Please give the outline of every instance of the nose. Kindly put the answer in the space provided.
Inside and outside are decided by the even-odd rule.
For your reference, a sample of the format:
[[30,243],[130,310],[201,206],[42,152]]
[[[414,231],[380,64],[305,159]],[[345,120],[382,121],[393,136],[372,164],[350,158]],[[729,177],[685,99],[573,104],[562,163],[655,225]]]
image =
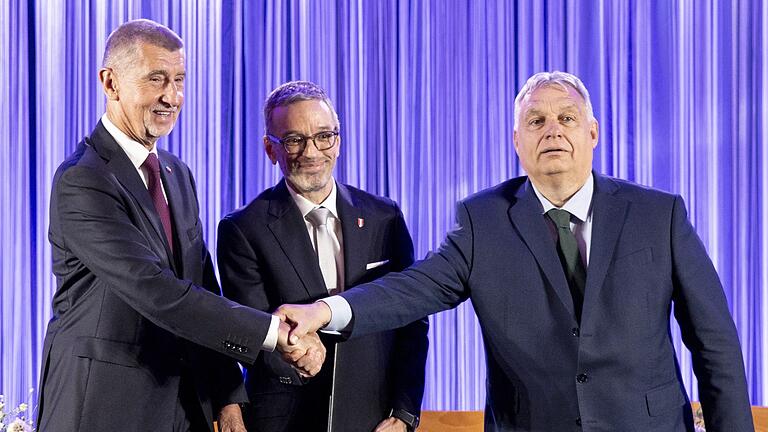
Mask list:
[[178,107],[183,99],[183,90],[175,81],[171,81],[168,85],[166,85],[163,92],[161,96],[161,100],[162,102],[175,107]]
[[552,122],[549,127],[546,133],[545,138],[546,139],[559,139],[563,138],[563,133],[559,123],[557,122]]
[[318,150],[313,139],[309,138],[308,138],[306,142],[306,144],[302,153],[302,155],[308,158],[311,158],[317,156],[317,155],[323,153],[319,150]]

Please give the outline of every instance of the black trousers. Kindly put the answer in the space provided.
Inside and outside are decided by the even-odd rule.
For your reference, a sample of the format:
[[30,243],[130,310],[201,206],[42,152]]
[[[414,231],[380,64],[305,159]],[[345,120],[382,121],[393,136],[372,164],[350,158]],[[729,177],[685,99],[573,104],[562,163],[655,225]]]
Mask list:
[[327,368],[302,386],[286,385],[272,386],[270,392],[263,392],[253,393],[249,395],[251,402],[243,407],[243,415],[246,428],[250,432],[326,432],[328,427],[329,406],[331,389],[332,373],[332,368]]
[[209,432],[212,430],[202,412],[199,400],[197,394],[193,377],[188,374],[184,374],[181,378],[179,388],[179,395],[175,412],[174,428],[174,432]]

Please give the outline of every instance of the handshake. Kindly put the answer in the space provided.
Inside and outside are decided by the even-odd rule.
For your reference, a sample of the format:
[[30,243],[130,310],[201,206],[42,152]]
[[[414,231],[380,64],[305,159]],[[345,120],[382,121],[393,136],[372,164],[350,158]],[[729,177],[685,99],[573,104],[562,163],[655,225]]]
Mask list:
[[277,350],[282,354],[282,358],[296,369],[302,377],[308,378],[317,375],[320,371],[326,355],[326,350],[317,334],[318,330],[329,323],[331,318],[331,311],[327,304],[321,301],[312,304],[302,305],[283,305],[273,313],[281,319],[278,332]]

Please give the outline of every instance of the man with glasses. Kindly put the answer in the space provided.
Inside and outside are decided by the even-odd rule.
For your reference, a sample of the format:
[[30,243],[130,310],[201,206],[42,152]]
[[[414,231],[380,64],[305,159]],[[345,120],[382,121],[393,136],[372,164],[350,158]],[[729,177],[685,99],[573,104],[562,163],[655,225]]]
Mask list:
[[[308,303],[358,284],[371,281],[388,272],[401,270],[413,263],[413,245],[400,210],[394,202],[336,182],[331,174],[340,153],[339,120],[330,100],[320,87],[311,82],[297,81],[281,85],[268,96],[264,109],[266,132],[263,140],[266,152],[273,164],[279,165],[285,177],[277,185],[263,192],[247,206],[227,216],[219,225],[218,259],[224,295],[243,304],[271,312],[283,303]],[[424,384],[424,368],[428,346],[426,319],[421,319],[395,331],[380,333],[335,346],[335,335],[327,335],[324,341],[329,351],[323,370],[316,378],[305,379],[276,355],[263,353],[255,365],[246,369],[246,385],[251,403],[244,413],[249,430],[268,431],[405,431],[417,427]]]

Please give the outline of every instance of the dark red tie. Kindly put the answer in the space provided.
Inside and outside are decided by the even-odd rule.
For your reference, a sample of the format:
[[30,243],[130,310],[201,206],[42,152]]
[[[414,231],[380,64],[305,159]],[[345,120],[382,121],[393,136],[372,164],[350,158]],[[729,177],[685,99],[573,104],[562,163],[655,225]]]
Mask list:
[[160,173],[160,166],[158,158],[154,153],[150,153],[145,161],[142,165],[148,172],[147,184],[149,192],[157,212],[160,218],[171,252],[173,252],[172,229],[170,214],[168,205],[163,194]]

